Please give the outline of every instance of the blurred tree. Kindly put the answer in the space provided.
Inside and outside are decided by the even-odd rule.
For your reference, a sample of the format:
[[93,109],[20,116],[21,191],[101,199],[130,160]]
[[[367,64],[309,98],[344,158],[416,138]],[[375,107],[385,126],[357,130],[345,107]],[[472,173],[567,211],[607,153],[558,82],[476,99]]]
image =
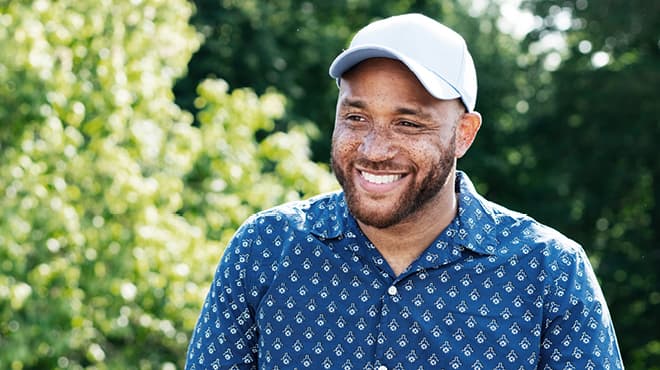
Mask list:
[[[183,1],[0,1],[0,44],[6,52],[0,54],[0,311],[0,368],[172,368],[182,365],[185,346],[223,244],[248,214],[278,203],[335,187],[326,167],[311,163],[308,138],[317,122],[314,156],[327,161],[337,89],[327,75],[327,66],[358,28],[373,19],[409,11],[421,11],[457,29],[466,37],[477,64],[480,86],[477,108],[485,118],[478,140],[461,164],[492,199],[527,212],[582,242],[592,257],[612,309],[628,369],[657,369],[660,358],[658,331],[658,252],[654,250],[660,228],[660,165],[653,150],[660,128],[658,101],[658,5],[652,2],[608,0],[593,6],[588,1],[530,0],[525,4],[539,16],[541,26],[520,43],[498,30],[499,2],[478,2],[486,7],[477,11],[468,1],[350,0],[317,2],[296,0],[194,1],[198,10],[192,22],[207,40],[188,65],[191,72],[176,85],[177,102],[199,115],[193,127],[192,117],[173,104],[172,81],[181,75],[201,40],[187,24],[192,9]],[[563,50],[548,50],[543,46],[558,35],[567,43]],[[285,112],[286,98],[268,89],[273,85],[291,99]],[[256,92],[246,89],[229,90],[228,86],[251,86]],[[208,76],[228,79],[204,81]],[[289,133],[279,132],[291,122]]]
[[[283,112],[284,98],[272,92],[259,97],[248,90],[235,90],[230,96],[223,81],[208,81],[199,87],[200,128],[191,126],[192,117],[175,106],[172,90],[174,78],[182,74],[199,38],[187,22],[192,10],[185,1],[153,0],[104,2],[64,1],[0,2],[0,44],[6,52],[0,53],[0,242],[0,369],[114,368],[171,369],[183,366],[185,349],[213,271],[222,251],[222,240],[246,214],[278,202],[329,189],[335,185],[327,169],[309,162],[306,141],[300,132],[270,134],[275,121]],[[261,140],[257,145],[255,138],[259,129]]]
[[[591,256],[611,306],[628,367],[645,369],[660,363],[657,314],[660,296],[656,286],[658,277],[654,267],[660,257],[651,247],[658,242],[660,211],[659,163],[653,150],[658,133],[658,42],[659,2],[609,0],[593,4],[587,0],[527,0],[524,6],[537,15],[538,27],[521,43],[499,30],[499,21],[518,23],[518,19],[501,19],[500,2],[386,0],[377,2],[364,0],[323,2],[296,0],[256,1],[214,1],[192,0],[198,10],[191,22],[203,33],[207,40],[189,62],[190,73],[175,86],[177,102],[194,111],[192,87],[207,76],[222,76],[233,86],[250,86],[261,92],[274,85],[292,99],[285,122],[315,121],[320,131],[313,142],[314,157],[327,162],[337,87],[326,76],[329,63],[357,29],[374,19],[409,11],[423,12],[458,30],[467,40],[477,65],[480,90],[477,105],[485,120],[476,143],[460,166],[472,173],[479,189],[498,202],[524,211],[557,228],[582,243]],[[559,41],[560,48],[548,48]]]
[[204,245],[203,237],[174,212],[181,207],[181,176],[189,170],[199,149],[199,134],[190,128],[190,117],[173,104],[172,80],[185,71],[187,61],[199,42],[194,30],[187,22],[191,10],[186,2],[145,1],[141,2],[51,1],[20,2],[4,1],[0,3],[0,42],[4,51],[0,56],[0,154],[0,312],[0,369],[40,368],[141,367],[178,359],[187,338],[180,326],[195,310],[187,299],[190,294],[179,258],[181,253]]
[[[284,97],[272,91],[258,96],[250,89],[237,89],[228,94],[229,85],[223,80],[206,80],[198,87],[199,97],[194,101],[198,109],[199,129],[203,149],[195,162],[193,169],[186,174],[183,207],[180,211],[190,222],[203,231],[208,240],[217,241],[224,247],[238,226],[253,213],[278,204],[338,188],[337,184],[326,165],[320,165],[310,161],[309,140],[303,129],[294,127],[288,133],[274,132],[275,120],[284,114]],[[213,264],[207,269],[199,271],[200,278],[210,279],[218,258],[210,260]],[[259,133],[265,137],[257,143],[256,138]]]
[[[545,83],[529,93],[530,119],[528,138],[534,150],[535,165],[526,179],[519,179],[519,188],[528,190],[518,202],[528,202],[528,207],[584,244],[589,253],[601,279],[619,335],[625,363],[629,369],[660,369],[660,296],[658,267],[660,255],[656,246],[660,243],[660,168],[656,142],[660,135],[660,45],[658,39],[660,32],[660,2],[611,0],[591,2],[585,0],[567,1],[529,1],[525,5],[542,19],[541,26],[527,36],[526,45],[531,52],[530,79],[540,79]],[[564,48],[544,50],[543,45],[558,37],[565,41]]]
[[499,13],[497,6],[493,5],[477,19],[468,15],[469,4],[460,0],[439,1],[435,0],[388,0],[380,1],[358,0],[320,1],[288,0],[260,1],[256,0],[238,1],[192,0],[197,10],[190,22],[205,36],[205,42],[189,62],[189,73],[175,84],[176,102],[186,109],[194,111],[194,86],[207,77],[222,77],[233,87],[248,86],[261,93],[271,85],[291,98],[284,121],[288,123],[314,122],[320,132],[313,132],[313,155],[316,160],[329,162],[330,133],[334,123],[334,111],[337,89],[335,82],[328,77],[327,71],[332,60],[348,43],[351,37],[359,28],[376,19],[405,12],[422,12],[446,23],[464,34],[475,54],[481,78],[480,88],[484,91],[477,105],[492,120],[497,120],[500,113],[509,111],[511,104],[500,105],[517,90],[509,80],[501,79],[502,75],[512,76],[516,57],[511,53],[515,45],[498,32],[495,22]]

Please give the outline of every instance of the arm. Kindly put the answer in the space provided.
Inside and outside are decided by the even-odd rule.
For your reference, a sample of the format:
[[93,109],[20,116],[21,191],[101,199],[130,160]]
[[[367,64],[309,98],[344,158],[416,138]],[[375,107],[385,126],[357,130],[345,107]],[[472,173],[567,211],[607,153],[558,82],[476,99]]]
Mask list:
[[254,315],[254,311],[250,305],[246,290],[247,282],[247,264],[251,250],[252,238],[249,234],[255,230],[246,223],[236,233],[227,247],[217,269],[190,342],[187,356],[186,369],[192,370],[213,369],[257,369],[257,343],[258,337]]
[[590,263],[582,248],[576,245],[571,249],[566,249],[559,253],[550,269],[554,271],[545,296],[544,315],[545,319],[541,345],[539,369],[624,369],[614,329],[607,305]]

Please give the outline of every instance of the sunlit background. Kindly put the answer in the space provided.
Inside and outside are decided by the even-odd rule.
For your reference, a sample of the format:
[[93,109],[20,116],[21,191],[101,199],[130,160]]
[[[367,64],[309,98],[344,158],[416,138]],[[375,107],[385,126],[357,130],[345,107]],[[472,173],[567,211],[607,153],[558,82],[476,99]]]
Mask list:
[[660,369],[660,294],[658,279],[660,216],[660,165],[656,148],[660,133],[660,2],[635,0],[434,0],[341,0],[335,1],[263,0],[118,0],[0,1],[0,369],[175,369],[184,367],[186,346],[216,265],[231,234],[253,211],[338,188],[327,166],[337,86],[326,74],[330,62],[358,29],[372,20],[404,12],[423,12],[464,34],[475,60],[479,81],[478,109],[485,121],[473,148],[458,166],[470,173],[480,191],[494,201],[525,212],[581,242],[589,255],[608,299],[627,369]]

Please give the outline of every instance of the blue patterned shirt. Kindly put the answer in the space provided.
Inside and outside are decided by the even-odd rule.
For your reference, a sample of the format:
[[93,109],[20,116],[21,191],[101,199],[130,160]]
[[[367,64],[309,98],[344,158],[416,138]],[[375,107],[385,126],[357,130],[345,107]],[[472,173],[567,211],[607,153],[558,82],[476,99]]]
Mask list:
[[591,266],[582,248],[562,235],[524,215],[513,212],[486,200],[477,194],[466,175],[458,172],[459,210],[454,220],[406,271],[396,277],[373,244],[366,238],[349,212],[342,192],[323,195],[310,200],[288,204],[254,215],[240,227],[221,259],[189,346],[186,369],[468,369],[619,369],[623,368],[609,312]]

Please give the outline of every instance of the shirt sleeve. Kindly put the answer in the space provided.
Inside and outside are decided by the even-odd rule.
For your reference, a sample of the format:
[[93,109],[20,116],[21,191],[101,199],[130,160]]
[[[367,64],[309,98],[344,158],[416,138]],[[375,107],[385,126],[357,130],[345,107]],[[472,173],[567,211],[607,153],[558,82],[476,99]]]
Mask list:
[[246,222],[236,233],[227,247],[215,273],[213,281],[204,303],[190,342],[187,355],[186,369],[192,370],[213,369],[257,369],[257,333],[254,312],[246,293],[248,284],[246,272],[252,238],[249,234],[255,232]]
[[545,316],[544,329],[541,341],[539,369],[624,369],[613,325],[606,302],[586,254],[580,246],[574,244],[574,249],[562,249],[559,255],[555,255],[550,266],[552,281],[548,282],[545,299],[544,312]]

